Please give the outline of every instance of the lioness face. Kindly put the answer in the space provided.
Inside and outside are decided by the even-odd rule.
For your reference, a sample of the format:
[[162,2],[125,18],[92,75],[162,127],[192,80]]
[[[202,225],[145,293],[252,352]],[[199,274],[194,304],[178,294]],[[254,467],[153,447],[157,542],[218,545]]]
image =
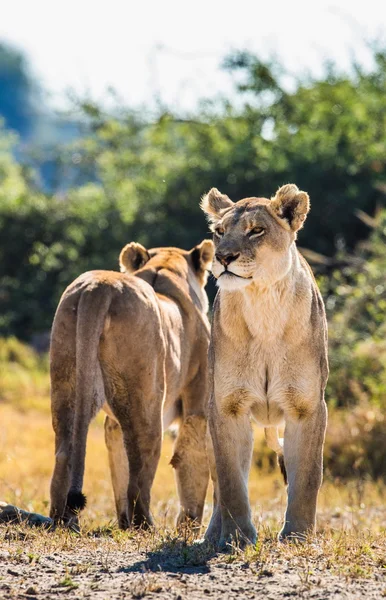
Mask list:
[[214,188],[202,199],[202,207],[208,216],[214,236],[215,253],[212,270],[220,288],[231,291],[243,288],[253,283],[265,287],[284,277],[291,265],[290,246],[296,237],[296,232],[302,225],[309,209],[308,195],[304,192],[300,192],[296,186],[290,184],[279,189],[275,197],[270,200],[263,198],[247,198],[235,203]]
[[234,208],[230,209],[219,222],[214,225],[215,258],[213,264],[212,271],[222,289],[232,290],[247,286],[254,281],[266,285],[269,281],[281,278],[289,268],[289,256],[288,249],[294,238],[294,233],[281,227],[267,210],[266,206],[257,199],[252,198],[236,203]]

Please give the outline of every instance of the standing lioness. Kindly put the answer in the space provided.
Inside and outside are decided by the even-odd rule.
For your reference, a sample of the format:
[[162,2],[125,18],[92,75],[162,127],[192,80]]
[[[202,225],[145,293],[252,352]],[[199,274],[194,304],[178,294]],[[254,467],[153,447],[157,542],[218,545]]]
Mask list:
[[[207,537],[223,546],[231,539],[255,542],[257,532],[252,522],[248,496],[248,480],[253,446],[251,417],[264,426],[268,445],[278,453],[283,472],[288,476],[288,504],[280,537],[301,536],[314,530],[317,497],[322,478],[322,454],[327,415],[324,392],[328,375],[327,346],[327,327],[323,302],[310,268],[296,248],[296,233],[302,226],[309,210],[309,197],[294,184],[282,186],[272,199],[248,198],[235,203],[214,188],[202,199],[202,207],[212,224],[215,246],[215,258],[212,270],[220,289],[215,302],[210,353],[210,370],[212,375],[209,423],[213,443],[218,481],[215,485],[215,506]],[[279,443],[276,427],[285,421],[284,446]]]
[[94,271],[83,274],[69,286],[62,296],[53,324],[51,344],[51,370],[52,414],[55,433],[55,468],[51,484],[51,517],[57,522],[72,524],[77,521],[77,512],[85,506],[85,500],[82,491],[88,426],[93,417],[102,406],[108,416],[104,424],[119,527],[148,526],[152,523],[150,512],[150,492],[160,454],[163,427],[167,428],[175,419],[181,422],[171,463],[175,468],[181,507],[178,523],[190,518],[198,523],[201,519],[209,475],[205,446],[207,400],[207,351],[209,343],[208,303],[204,288],[213,254],[213,244],[208,239],[189,251],[172,248],[145,249],[141,244],[130,243],[122,251],[120,257],[121,273],[106,271]]

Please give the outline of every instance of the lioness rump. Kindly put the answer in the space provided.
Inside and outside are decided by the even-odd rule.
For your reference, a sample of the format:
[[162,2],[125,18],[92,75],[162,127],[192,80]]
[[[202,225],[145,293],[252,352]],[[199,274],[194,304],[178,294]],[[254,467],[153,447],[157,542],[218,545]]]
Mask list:
[[[300,537],[314,530],[317,497],[322,478],[322,453],[327,415],[324,394],[328,373],[327,350],[327,327],[323,302],[310,268],[295,246],[297,230],[302,226],[309,210],[309,197],[291,183],[280,188],[272,199],[248,198],[235,203],[214,188],[202,199],[202,207],[208,216],[214,233],[215,257],[212,270],[220,288],[215,301],[210,351],[211,395],[209,406],[209,423],[215,458],[212,469],[215,486],[215,506],[207,537],[225,547],[231,538],[254,543],[257,533],[252,522],[248,496],[248,481],[253,445],[250,417],[265,427],[267,442],[278,454],[282,469],[288,478],[288,503],[280,538],[295,536]],[[277,426],[285,422],[284,446],[278,438]]]
[[102,407],[106,411],[105,434],[119,526],[124,529],[130,525],[147,526],[153,522],[150,513],[150,492],[160,454],[163,427],[167,428],[173,421],[181,420],[172,460],[175,470],[181,506],[178,522],[190,519],[201,521],[209,474],[205,448],[207,397],[207,351],[209,342],[208,303],[204,288],[213,253],[213,243],[207,240],[189,251],[172,248],[147,249],[136,243],[129,244],[121,251],[120,262],[122,272],[94,271],[83,274],[68,287],[62,297],[54,319],[51,344],[51,377],[53,426],[55,431],[55,467],[51,484],[51,517],[57,522],[76,525],[78,511],[85,506],[85,498],[82,492],[87,434],[90,421]]

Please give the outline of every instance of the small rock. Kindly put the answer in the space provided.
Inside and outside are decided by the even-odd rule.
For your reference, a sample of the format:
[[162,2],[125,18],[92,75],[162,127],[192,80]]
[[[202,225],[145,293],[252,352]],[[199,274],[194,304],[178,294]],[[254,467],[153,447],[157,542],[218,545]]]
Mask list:
[[31,586],[26,590],[26,594],[29,595],[37,595],[38,592],[37,591],[33,586]]

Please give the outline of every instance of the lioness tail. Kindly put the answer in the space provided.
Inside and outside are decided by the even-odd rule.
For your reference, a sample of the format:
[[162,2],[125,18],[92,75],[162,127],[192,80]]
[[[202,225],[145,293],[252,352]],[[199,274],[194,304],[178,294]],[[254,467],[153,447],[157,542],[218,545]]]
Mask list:
[[97,286],[91,289],[84,290],[79,300],[78,309],[76,339],[76,396],[73,435],[72,454],[72,465],[71,484],[66,505],[74,511],[82,510],[86,504],[86,498],[82,492],[85,462],[87,435],[90,422],[93,417],[95,385],[95,376],[98,366],[98,353],[99,341],[103,330],[105,319],[111,303],[112,291],[106,286]]

